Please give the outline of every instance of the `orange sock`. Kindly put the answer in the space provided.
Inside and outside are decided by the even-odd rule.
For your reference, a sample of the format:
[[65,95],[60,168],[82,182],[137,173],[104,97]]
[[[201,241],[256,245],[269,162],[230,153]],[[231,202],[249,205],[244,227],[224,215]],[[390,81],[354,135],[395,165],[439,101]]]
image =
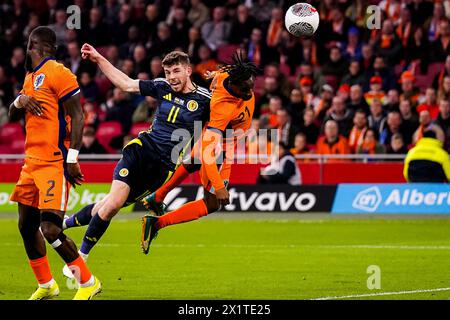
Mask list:
[[30,265],[32,269],[39,284],[45,284],[49,282],[53,279],[50,268],[47,256],[42,257],[37,259],[29,260]]
[[180,165],[169,180],[155,192],[155,198],[156,202],[163,202],[164,199],[169,192],[182,183],[184,179],[188,177],[190,173],[189,173],[183,165]]
[[190,202],[171,212],[159,217],[158,221],[154,224],[157,229],[160,229],[170,225],[177,224],[190,221],[195,220],[199,218],[208,214],[207,207],[202,199],[196,201]]
[[75,260],[67,264],[77,280],[80,284],[83,284],[87,282],[91,279],[92,275],[81,256],[78,256]]

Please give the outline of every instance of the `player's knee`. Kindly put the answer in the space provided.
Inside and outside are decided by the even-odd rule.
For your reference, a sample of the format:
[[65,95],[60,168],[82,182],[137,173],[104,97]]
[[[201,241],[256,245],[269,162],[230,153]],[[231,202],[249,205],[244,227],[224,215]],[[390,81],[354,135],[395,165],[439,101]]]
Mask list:
[[58,240],[59,237],[62,232],[62,225],[63,219],[56,215],[56,214],[49,212],[43,212],[41,215],[41,221],[40,225],[41,231],[45,239],[53,246],[53,243]]
[[23,239],[26,239],[34,237],[35,234],[39,227],[39,223],[38,221],[37,225],[25,220],[19,219],[18,224],[18,228],[21,235]]
[[219,205],[216,199],[211,197],[207,197],[209,198],[204,198],[203,201],[204,201],[208,211],[208,214],[210,214],[214,212],[218,211],[219,207]]
[[109,201],[102,206],[101,207],[97,213],[101,219],[107,221],[112,219],[117,213],[121,208],[124,204],[122,202],[115,199],[110,199]]

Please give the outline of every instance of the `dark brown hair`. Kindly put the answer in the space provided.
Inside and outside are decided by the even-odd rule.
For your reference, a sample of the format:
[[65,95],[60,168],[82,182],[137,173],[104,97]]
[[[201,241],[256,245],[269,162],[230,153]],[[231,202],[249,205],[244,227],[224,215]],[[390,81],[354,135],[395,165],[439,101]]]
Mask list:
[[166,55],[162,61],[162,65],[168,67],[178,64],[190,64],[190,60],[188,54],[185,53],[180,51],[172,51]]

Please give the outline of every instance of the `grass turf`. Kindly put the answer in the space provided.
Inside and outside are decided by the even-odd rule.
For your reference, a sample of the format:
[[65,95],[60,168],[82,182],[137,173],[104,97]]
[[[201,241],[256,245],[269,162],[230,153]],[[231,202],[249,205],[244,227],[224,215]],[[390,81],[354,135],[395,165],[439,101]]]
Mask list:
[[[379,219],[345,220],[328,218],[321,220],[289,219],[285,220],[263,219],[253,220],[221,218],[216,217],[171,227],[161,231],[146,257],[139,249],[140,224],[137,219],[115,220],[99,244],[91,253],[88,263],[91,269],[103,282],[103,292],[95,299],[307,299],[323,297],[442,288],[450,287],[450,219],[438,220],[383,220]],[[27,299],[36,285],[23,248],[15,219],[0,219],[0,299]],[[58,299],[71,299],[76,292],[68,289],[61,271],[63,263],[51,248],[47,246],[54,277],[60,285],[61,293]],[[450,291],[368,297],[362,299],[450,299]],[[368,290],[366,269],[371,265],[378,265],[381,270],[381,289]],[[67,234],[79,245],[85,228],[67,230]]]

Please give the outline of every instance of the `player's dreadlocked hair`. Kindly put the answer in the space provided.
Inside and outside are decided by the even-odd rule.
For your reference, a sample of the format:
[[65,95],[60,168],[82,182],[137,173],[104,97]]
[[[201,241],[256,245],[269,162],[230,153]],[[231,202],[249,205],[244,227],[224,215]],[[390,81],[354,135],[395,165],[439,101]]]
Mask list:
[[253,63],[245,60],[242,53],[236,52],[232,58],[232,63],[225,65],[220,67],[219,71],[223,72],[227,72],[229,74],[229,78],[231,83],[236,84],[240,83],[240,82],[248,80],[251,76],[255,76],[262,71]]

